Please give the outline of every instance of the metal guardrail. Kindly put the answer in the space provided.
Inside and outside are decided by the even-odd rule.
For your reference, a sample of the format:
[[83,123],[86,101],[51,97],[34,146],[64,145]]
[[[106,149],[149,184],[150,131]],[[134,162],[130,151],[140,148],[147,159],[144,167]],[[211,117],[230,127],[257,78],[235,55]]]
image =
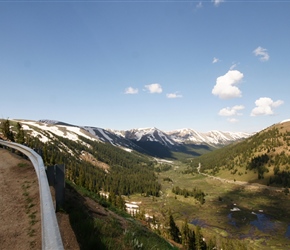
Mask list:
[[41,157],[35,151],[30,148],[20,144],[0,140],[0,144],[17,150],[23,153],[29,158],[33,165],[35,169],[38,178],[39,186],[40,197],[41,215],[42,239],[42,250],[62,250],[64,249],[57,221],[54,207],[47,178],[43,161]]

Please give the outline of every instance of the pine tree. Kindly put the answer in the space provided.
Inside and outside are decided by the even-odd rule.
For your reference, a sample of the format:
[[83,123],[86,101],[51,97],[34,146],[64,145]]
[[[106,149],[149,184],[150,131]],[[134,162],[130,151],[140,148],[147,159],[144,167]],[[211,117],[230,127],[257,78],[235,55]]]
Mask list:
[[198,226],[196,227],[195,238],[195,244],[196,250],[205,250],[206,248],[206,244],[203,239],[203,235],[202,235],[200,226]]
[[13,142],[14,142],[14,135],[12,131],[10,129],[10,121],[7,119],[6,121],[2,122],[2,127],[1,125],[2,132],[5,138],[6,136],[7,140],[9,140]]
[[195,243],[196,239],[195,238],[195,234],[194,230],[190,230],[189,233],[189,242],[188,249],[193,250],[197,249],[195,247]]
[[171,239],[178,243],[181,243],[180,238],[180,233],[179,229],[175,223],[174,219],[173,218],[172,214],[170,214],[169,219],[169,234],[170,232]]
[[116,206],[122,210],[126,211],[124,210],[126,210],[125,200],[121,197],[123,196],[119,195],[116,197]]
[[17,132],[16,139],[17,143],[23,144],[25,141],[24,135],[24,131],[20,123],[18,121],[17,126]]
[[184,248],[184,249],[189,250],[190,248],[189,249],[190,235],[190,230],[188,226],[188,222],[186,218],[182,227],[181,234],[182,244]]

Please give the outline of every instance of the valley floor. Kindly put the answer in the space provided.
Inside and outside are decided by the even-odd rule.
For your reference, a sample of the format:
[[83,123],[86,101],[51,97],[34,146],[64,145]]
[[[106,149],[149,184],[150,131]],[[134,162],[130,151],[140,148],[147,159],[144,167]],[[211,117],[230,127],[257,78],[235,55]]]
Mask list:
[[[171,170],[158,173],[160,183],[162,184],[162,194],[159,198],[143,197],[139,195],[131,196],[131,201],[135,201],[142,202],[141,209],[145,208],[145,212],[152,216],[153,215],[162,220],[163,215],[170,209],[174,217],[177,224],[181,228],[185,218],[193,226],[201,226],[204,235],[206,240],[216,237],[217,241],[221,241],[229,239],[237,240],[243,243],[249,249],[290,249],[290,215],[289,211],[290,203],[290,196],[282,192],[283,188],[270,187],[255,183],[239,182],[218,177],[214,177],[203,174],[184,174],[183,172],[187,167],[177,163]],[[198,188],[206,194],[205,199],[205,203],[201,204],[192,197],[173,194],[172,189],[178,186],[181,190],[185,189],[190,191],[194,188]]]

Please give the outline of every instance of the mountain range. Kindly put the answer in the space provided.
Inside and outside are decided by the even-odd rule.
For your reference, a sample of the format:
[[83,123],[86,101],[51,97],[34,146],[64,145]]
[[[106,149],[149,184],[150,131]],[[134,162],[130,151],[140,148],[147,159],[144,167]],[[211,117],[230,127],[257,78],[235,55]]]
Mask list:
[[153,156],[164,158],[173,158],[172,152],[180,152],[196,156],[199,155],[198,149],[204,149],[209,151],[213,149],[227,145],[233,142],[245,139],[252,135],[249,133],[233,132],[211,131],[204,133],[196,131],[192,129],[182,129],[166,132],[162,131],[157,128],[140,128],[128,130],[118,130],[106,129],[90,126],[78,126],[59,121],[42,119],[38,121],[17,120],[23,124],[23,128],[32,135],[37,137],[44,142],[48,141],[51,133],[76,141],[81,136],[91,140],[109,143],[122,148],[128,151],[133,150]]

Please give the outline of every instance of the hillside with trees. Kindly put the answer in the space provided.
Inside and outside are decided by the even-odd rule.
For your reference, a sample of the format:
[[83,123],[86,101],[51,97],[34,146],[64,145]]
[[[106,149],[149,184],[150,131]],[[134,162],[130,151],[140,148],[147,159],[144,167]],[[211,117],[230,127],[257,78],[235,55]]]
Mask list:
[[[4,138],[9,140],[18,142],[36,150],[43,158],[44,164],[47,166],[58,164],[66,164],[66,178],[76,184],[84,187],[91,191],[98,192],[100,191],[113,193],[116,195],[129,195],[135,193],[141,193],[145,195],[159,196],[160,186],[154,172],[154,162],[147,157],[137,153],[126,152],[125,150],[113,146],[109,144],[90,140],[83,137],[79,141],[75,141],[56,135],[51,136],[51,134],[36,127],[33,130],[46,135],[50,140],[45,142],[23,130],[21,123],[7,120],[1,123]],[[92,161],[84,161],[81,156],[85,153],[89,153],[93,157],[93,161],[98,161],[107,164],[110,168],[106,170],[95,166]]]
[[211,175],[223,176],[224,172],[228,176],[229,172],[231,177],[236,180],[255,181],[270,185],[276,185],[286,187],[290,187],[290,122],[286,122],[284,123],[276,124],[264,130],[241,142],[232,144],[225,147],[203,155],[197,158],[187,160],[188,168],[186,172],[196,172],[200,162],[201,166],[201,170]]

